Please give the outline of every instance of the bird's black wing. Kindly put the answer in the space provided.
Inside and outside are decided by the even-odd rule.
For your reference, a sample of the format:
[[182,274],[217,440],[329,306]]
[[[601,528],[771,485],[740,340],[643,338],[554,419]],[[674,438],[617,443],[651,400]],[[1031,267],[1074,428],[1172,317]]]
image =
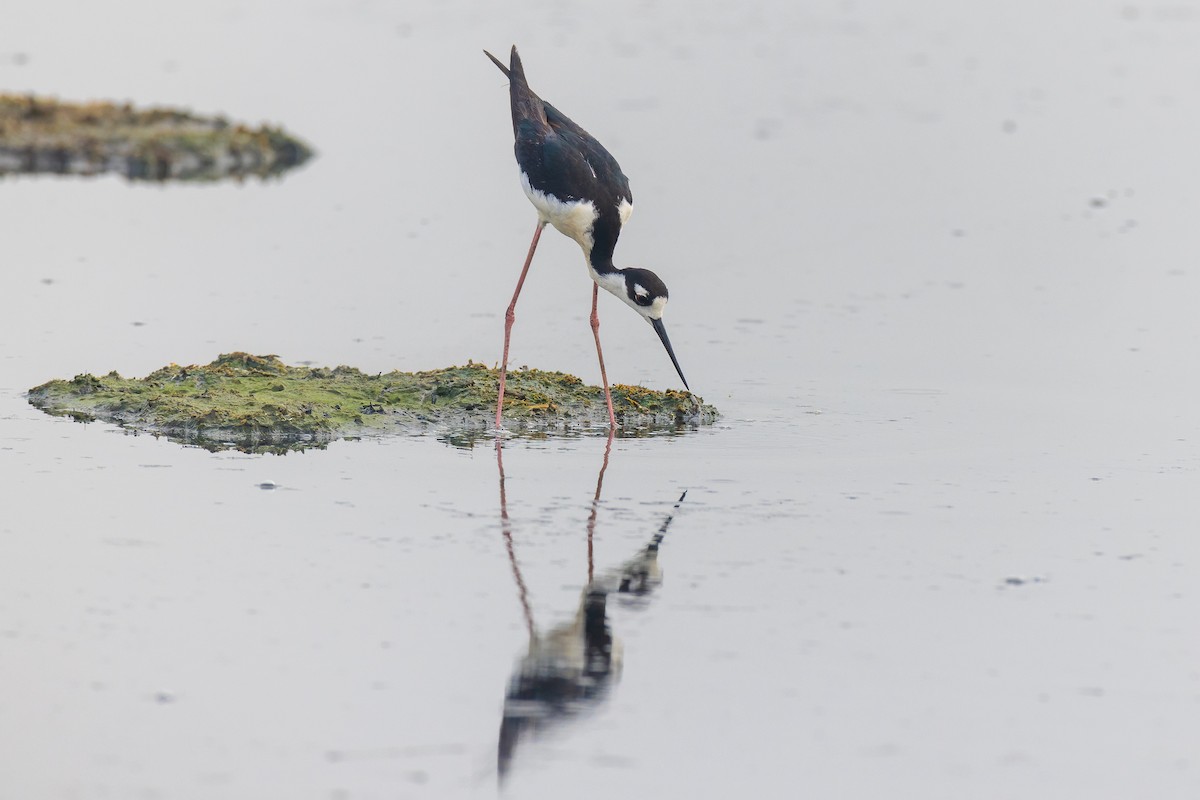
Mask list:
[[539,130],[535,124],[521,122],[518,127],[514,149],[518,163],[528,178],[532,187],[563,201],[588,200],[596,202],[603,191],[599,175],[579,145],[579,140],[568,132],[559,133],[553,130]]
[[584,129],[548,102],[543,101],[544,112],[551,129],[573,143],[576,148],[585,154],[586,159],[596,173],[596,180],[608,184],[615,190],[618,200],[623,199],[632,204],[632,195],[628,180],[614,157],[592,136]]
[[612,256],[621,230],[620,205],[622,200],[629,200],[628,182],[613,158],[589,137],[583,139],[568,129],[541,131],[534,124],[522,124],[518,126],[515,149],[518,162],[533,188],[566,202],[585,200],[594,204],[597,215],[592,228],[592,247],[588,255],[592,265],[598,272],[608,272],[612,267]]
[[[485,54],[510,79],[510,95],[516,154],[519,165],[529,176],[532,185],[542,191],[548,191],[561,199],[578,199],[582,197],[606,201],[610,198],[599,196],[595,187],[605,187],[604,194],[614,196],[616,204],[623,200],[632,204],[632,195],[628,180],[615,159],[601,144],[584,129],[552,105],[539,97],[528,85],[521,60],[514,44],[511,50],[509,68],[485,50]],[[556,179],[548,163],[565,171]]]

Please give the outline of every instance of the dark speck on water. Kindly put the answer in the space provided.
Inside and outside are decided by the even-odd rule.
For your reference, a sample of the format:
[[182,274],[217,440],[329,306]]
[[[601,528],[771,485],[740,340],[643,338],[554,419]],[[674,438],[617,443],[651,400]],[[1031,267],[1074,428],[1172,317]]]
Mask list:
[[1025,578],[1014,576],[1009,576],[1004,581],[1004,585],[1011,586],[1022,586],[1032,584],[1037,584],[1045,582],[1045,579],[1041,577],[1036,577]]

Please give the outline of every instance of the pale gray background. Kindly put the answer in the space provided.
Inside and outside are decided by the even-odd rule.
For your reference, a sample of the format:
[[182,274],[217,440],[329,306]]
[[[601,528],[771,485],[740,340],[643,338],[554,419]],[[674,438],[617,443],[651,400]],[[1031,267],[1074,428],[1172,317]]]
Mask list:
[[[643,611],[614,606],[611,623],[626,643],[625,675],[605,707],[518,752],[509,797],[1194,797],[1200,778],[1200,693],[1197,392],[1200,115],[1200,14],[1194,4],[1161,2],[778,2],[406,3],[27,3],[6,7],[0,34],[0,87],[72,99],[121,99],[283,124],[318,148],[319,159],[279,182],[162,187],[105,179],[22,178],[0,181],[5,259],[0,275],[0,798],[363,798],[496,796],[494,751],[505,681],[524,644],[524,628],[500,534],[493,450],[455,450],[431,437],[341,444],[287,458],[218,454],[47,417],[26,406],[22,391],[49,378],[116,369],[129,376],[238,349],[373,370],[427,368],[498,357],[503,312],[535,222],[513,165],[505,80],[479,51],[520,44],[533,87],[602,139],[630,174],[637,204],[616,260],[657,270],[671,287],[668,329],[692,387],[727,414],[713,431],[615,443],[597,526],[597,563],[606,568],[634,554],[684,487],[692,489],[662,550],[667,583]],[[509,443],[505,461],[515,541],[541,627],[569,618],[586,574],[583,536],[604,439]],[[586,317],[591,293],[576,245],[551,232],[535,260],[514,330],[513,361],[599,378]],[[611,298],[602,299],[602,330],[613,380],[667,388],[676,378],[649,328]]]

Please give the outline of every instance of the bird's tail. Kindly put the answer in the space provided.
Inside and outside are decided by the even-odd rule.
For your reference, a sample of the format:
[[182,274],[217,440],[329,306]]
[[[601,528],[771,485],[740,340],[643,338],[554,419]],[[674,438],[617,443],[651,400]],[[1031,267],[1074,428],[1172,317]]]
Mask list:
[[524,82],[525,76],[522,63],[515,45],[513,45],[510,52],[510,65],[507,67],[496,57],[486,50],[483,51],[499,69],[511,80],[514,75]]
[[488,51],[483,50],[491,60],[510,80],[510,95],[514,129],[514,135],[521,120],[529,120],[539,127],[547,126],[546,115],[541,99],[531,90],[526,80],[523,66],[515,45],[511,49],[509,66],[505,67],[503,63]]
[[[504,65],[501,61],[485,49],[484,52],[488,57],[506,76],[511,78],[511,73],[509,68]],[[515,58],[515,47],[514,45],[513,53]]]

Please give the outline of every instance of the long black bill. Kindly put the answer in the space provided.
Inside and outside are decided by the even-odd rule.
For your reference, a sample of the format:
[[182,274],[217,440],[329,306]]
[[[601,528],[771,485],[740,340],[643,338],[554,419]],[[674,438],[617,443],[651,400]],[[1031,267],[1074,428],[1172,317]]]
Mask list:
[[675,355],[661,318],[649,320],[661,340],[686,389],[690,392],[688,385]]

